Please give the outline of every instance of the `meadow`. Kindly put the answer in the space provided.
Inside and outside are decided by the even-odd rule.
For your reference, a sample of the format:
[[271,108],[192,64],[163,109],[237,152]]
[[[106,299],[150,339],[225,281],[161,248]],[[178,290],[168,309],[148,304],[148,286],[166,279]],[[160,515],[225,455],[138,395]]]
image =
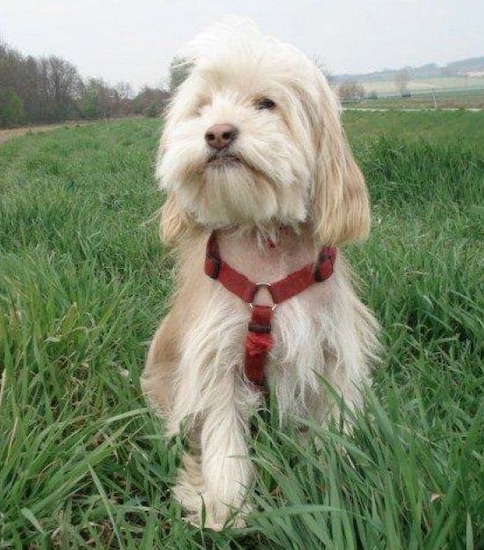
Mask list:
[[484,109],[484,87],[483,89],[439,91],[435,93],[435,98],[433,92],[420,92],[414,93],[409,97],[401,97],[397,95],[373,98],[366,98],[360,101],[347,103],[346,107],[353,110],[360,109],[379,109],[400,111],[403,110],[438,110],[442,109],[451,110],[480,110]]
[[156,213],[162,200],[152,176],[160,122],[141,119],[99,123],[18,137],[0,146],[0,548],[195,549],[484,550],[484,408],[483,235],[484,201],[484,113],[454,112],[383,113],[347,112],[343,120],[357,158],[367,179],[373,201],[373,229],[366,244],[345,248],[361,280],[362,299],[373,308],[381,324],[384,349],[362,411],[352,417],[354,429],[350,436],[336,424],[310,427],[315,442],[302,444],[291,425],[280,429],[269,414],[256,419],[252,459],[260,473],[249,494],[254,507],[246,528],[215,533],[187,525],[169,494],[183,441],[166,444],[161,424],[146,407],[140,389],[139,378],[149,339],[166,308],[173,272],[172,260],[158,240]]
[[[469,76],[460,75],[458,76],[446,76],[424,77],[410,78],[407,86],[408,92],[417,93],[434,89],[440,92],[456,90],[484,90],[484,76]],[[368,91],[373,91],[383,95],[389,95],[397,93],[394,79],[386,80],[373,80],[361,80],[361,82]]]

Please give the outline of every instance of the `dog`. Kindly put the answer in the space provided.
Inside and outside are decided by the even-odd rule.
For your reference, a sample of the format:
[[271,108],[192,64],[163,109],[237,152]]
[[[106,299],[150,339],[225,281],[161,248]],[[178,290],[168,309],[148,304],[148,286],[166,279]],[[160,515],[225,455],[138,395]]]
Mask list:
[[351,272],[338,246],[367,237],[370,225],[369,197],[363,176],[354,159],[341,126],[339,104],[320,69],[297,49],[260,33],[250,22],[240,22],[216,25],[196,38],[183,53],[189,73],[171,101],[161,139],[156,174],[167,197],[161,212],[160,232],[163,241],[174,248],[177,261],[176,289],[171,307],[152,340],[142,378],[143,392],[165,421],[168,437],[184,432],[190,443],[173,490],[189,521],[219,530],[237,512],[242,519],[249,509],[245,494],[255,475],[249,456],[250,416],[265,403],[269,392],[276,400],[281,421],[289,415],[308,417],[319,423],[338,415],[338,407],[327,393],[329,383],[351,410],[361,405],[361,390],[370,380],[370,368],[376,356],[378,323],[353,291]]

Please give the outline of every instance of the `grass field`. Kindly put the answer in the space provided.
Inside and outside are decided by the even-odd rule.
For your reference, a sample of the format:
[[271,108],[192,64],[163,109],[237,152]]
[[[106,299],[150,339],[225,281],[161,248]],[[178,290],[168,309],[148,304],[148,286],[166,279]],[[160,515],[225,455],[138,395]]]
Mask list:
[[[442,113],[437,111],[421,112],[404,112],[400,111],[388,112],[367,112],[355,110],[344,112],[345,127],[353,146],[358,152],[361,147],[371,146],[372,150],[375,145],[375,138],[385,137],[396,142],[402,147],[410,146],[416,149],[415,154],[419,153],[419,147],[417,142],[421,142],[422,153],[426,152],[426,148],[435,145],[440,151],[442,145],[448,145],[446,150],[449,155],[454,154],[459,160],[459,151],[478,151],[484,147],[484,113],[477,112],[455,111]],[[374,162],[375,158],[364,154],[358,159],[362,162]],[[370,177],[368,182],[371,188],[374,184]]]
[[311,428],[317,444],[300,444],[292,429],[261,422],[252,457],[261,472],[249,495],[255,506],[246,529],[214,533],[193,528],[182,521],[180,508],[169,499],[169,486],[175,475],[181,441],[166,446],[160,424],[146,409],[138,383],[147,343],[163,313],[171,286],[172,265],[158,241],[156,221],[152,219],[161,199],[151,178],[159,123],[153,120],[132,120],[61,129],[14,139],[0,146],[0,548],[257,549],[484,550],[484,405],[483,247],[484,191],[484,113],[351,113],[345,115],[345,126],[370,187],[374,208],[374,225],[370,240],[362,247],[348,247],[347,252],[363,281],[362,295],[382,323],[385,349],[382,363],[375,369],[373,390],[369,390],[364,411],[354,417],[353,435],[345,435],[337,425]]
[[[484,77],[448,76],[450,77],[441,76],[437,77],[416,78],[408,80],[408,90],[411,92],[418,92],[435,89],[441,91],[456,89],[484,89]],[[380,94],[393,94],[397,92],[394,80],[362,80],[361,83],[368,92],[374,91]]]
[[412,94],[411,96],[406,98],[397,96],[387,97],[381,97],[374,99],[366,99],[356,102],[346,102],[345,107],[349,109],[373,109],[396,110],[464,110],[468,109],[473,110],[484,110],[484,89],[480,90],[439,92],[435,96],[431,93]]
[[[364,88],[367,98],[356,102],[350,101],[346,103],[348,107],[354,109],[390,109],[394,110],[411,109],[484,109],[484,77],[474,77],[470,78],[462,77],[442,77],[413,79],[408,82],[407,91],[412,95],[403,98],[395,86],[395,82],[391,80],[383,81],[358,81]],[[372,94],[378,94],[373,100],[367,97]]]

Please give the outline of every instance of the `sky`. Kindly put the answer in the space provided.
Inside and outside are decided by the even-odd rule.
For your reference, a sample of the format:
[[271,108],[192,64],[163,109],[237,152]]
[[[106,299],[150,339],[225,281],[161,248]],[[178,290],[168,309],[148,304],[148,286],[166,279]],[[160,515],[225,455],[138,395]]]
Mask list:
[[361,73],[388,68],[398,68],[436,62],[441,65],[460,59],[484,55],[484,0],[260,0],[183,0],[0,0],[0,37],[8,44],[26,54],[38,56],[57,55],[73,63],[83,76],[102,77],[111,84],[126,80],[137,90],[143,85],[161,85],[167,82],[169,63],[178,50],[199,32],[215,21],[230,15],[237,15],[251,19],[266,33],[293,44],[309,55],[318,57],[332,74]]

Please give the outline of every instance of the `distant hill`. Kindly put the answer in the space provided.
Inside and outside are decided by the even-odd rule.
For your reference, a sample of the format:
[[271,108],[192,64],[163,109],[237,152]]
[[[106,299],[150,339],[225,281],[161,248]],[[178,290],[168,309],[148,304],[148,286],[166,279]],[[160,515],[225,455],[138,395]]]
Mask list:
[[413,67],[409,66],[398,69],[390,69],[386,68],[380,71],[362,74],[348,74],[348,73],[330,76],[335,84],[339,84],[345,81],[350,80],[358,82],[385,81],[392,81],[395,77],[396,73],[404,69],[407,71],[411,79],[432,78],[443,76],[464,76],[468,73],[477,73],[484,72],[484,56],[450,62],[444,66],[440,66],[435,63],[426,64],[419,67]]
[[468,72],[479,72],[484,71],[484,56],[482,57],[478,57],[465,59],[460,61],[456,61],[451,63],[448,63],[446,67],[451,70],[457,71],[461,73]]

